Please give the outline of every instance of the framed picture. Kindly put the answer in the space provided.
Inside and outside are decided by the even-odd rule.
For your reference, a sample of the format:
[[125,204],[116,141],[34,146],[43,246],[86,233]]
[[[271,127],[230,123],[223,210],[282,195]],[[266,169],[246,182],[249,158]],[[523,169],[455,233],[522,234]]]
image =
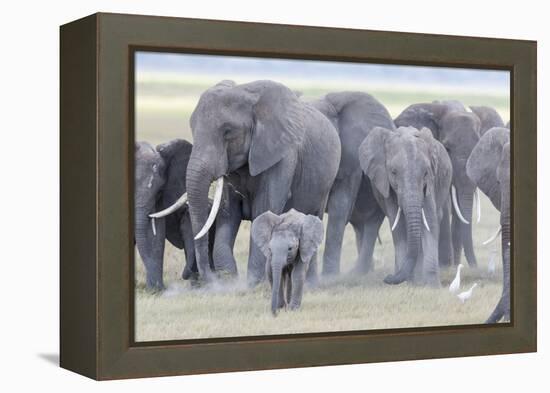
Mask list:
[[536,180],[536,42],[525,41],[127,15],[99,13],[61,26],[61,366],[95,379],[110,379],[525,352],[536,351]]

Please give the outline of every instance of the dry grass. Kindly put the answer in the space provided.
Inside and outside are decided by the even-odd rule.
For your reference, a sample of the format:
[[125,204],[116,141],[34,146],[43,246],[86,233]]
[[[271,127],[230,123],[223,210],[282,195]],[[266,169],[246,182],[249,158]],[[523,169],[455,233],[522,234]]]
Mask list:
[[[239,280],[210,288],[194,289],[180,278],[185,259],[183,252],[167,244],[166,250],[164,279],[168,289],[161,295],[152,294],[145,290],[145,276],[142,263],[136,251],[136,340],[143,341],[335,331],[483,323],[498,300],[501,290],[500,251],[497,256],[498,271],[490,278],[487,273],[488,256],[495,246],[482,246],[481,242],[490,237],[498,224],[499,214],[482,194],[482,223],[474,225],[474,239],[479,265],[478,269],[463,268],[463,291],[474,282],[479,283],[471,299],[463,305],[447,288],[455,273],[455,268],[441,272],[442,289],[432,289],[417,287],[411,285],[389,286],[381,282],[384,276],[393,271],[393,248],[387,220],[381,231],[382,244],[375,247],[375,271],[367,276],[353,276],[348,272],[354,267],[356,256],[355,239],[351,226],[346,229],[342,260],[342,275],[331,282],[322,282],[318,288],[305,290],[301,310],[294,312],[282,311],[276,319],[269,312],[270,292],[266,283],[252,291],[246,289],[246,264],[248,252],[250,222],[242,222],[235,248],[239,271]],[[178,137],[190,140],[189,117],[201,91],[208,86],[205,82],[190,84],[188,89],[179,80],[178,90],[164,93],[161,86],[143,84],[137,88],[137,139],[157,144]],[[443,94],[431,91],[418,93],[412,98],[410,91],[402,94],[393,90],[373,92],[389,109],[392,115],[396,115],[409,104],[441,98],[458,99],[470,105],[483,103],[496,106],[506,122],[508,117],[508,97],[469,95],[463,92]],[[299,86],[306,98],[324,94],[326,88]],[[322,245],[318,259],[320,269],[323,251]]]
[[168,245],[165,262],[165,282],[168,288],[164,294],[157,295],[147,292],[144,287],[145,275],[141,261],[136,257],[136,339],[140,341],[295,333],[467,324],[483,323],[498,300],[501,292],[501,271],[490,277],[487,272],[489,255],[494,246],[481,246],[479,242],[488,238],[498,223],[498,215],[486,198],[482,197],[483,221],[474,230],[479,267],[475,269],[463,268],[462,290],[466,290],[474,282],[479,283],[470,301],[463,304],[446,289],[456,273],[454,268],[441,272],[442,289],[434,289],[418,287],[412,285],[388,286],[382,282],[383,277],[393,271],[393,248],[387,222],[381,230],[382,244],[376,247],[375,255],[376,267],[372,274],[365,276],[352,276],[349,272],[354,266],[356,255],[353,232],[350,226],[346,231],[342,262],[343,274],[330,282],[322,282],[318,288],[306,290],[301,308],[298,312],[282,311],[276,319],[270,315],[270,293],[268,285],[264,284],[252,291],[248,290],[245,282],[248,248],[249,222],[243,222],[236,244],[235,252],[239,265],[240,279],[235,282],[220,284],[210,288],[192,289],[190,284],[179,279],[185,259],[182,252]]

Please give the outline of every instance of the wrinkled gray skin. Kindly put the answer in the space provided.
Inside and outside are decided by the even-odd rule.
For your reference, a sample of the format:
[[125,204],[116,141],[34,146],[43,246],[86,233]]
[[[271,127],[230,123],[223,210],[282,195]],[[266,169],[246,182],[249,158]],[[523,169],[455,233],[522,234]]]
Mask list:
[[[163,259],[165,240],[168,239],[175,247],[185,250],[186,264],[183,270],[182,278],[187,279],[196,274],[195,252],[190,219],[187,208],[183,207],[173,214],[167,217],[154,219],[148,218],[150,214],[170,206],[185,190],[185,175],[188,161],[191,154],[192,145],[184,140],[178,139],[159,145],[156,149],[146,142],[137,142],[135,152],[135,242],[146,269],[146,286],[152,290],[160,290],[164,289],[163,280]],[[153,231],[153,224],[156,229],[156,235]]]
[[328,220],[323,263],[323,275],[339,274],[340,268],[340,262],[343,238],[346,224],[350,222],[354,228],[358,252],[358,257],[355,272],[365,273],[373,269],[373,251],[379,228],[386,216],[375,201],[370,181],[363,173],[359,165],[358,147],[373,128],[377,126],[389,129],[395,129],[392,118],[387,110],[382,104],[369,94],[358,92],[329,93],[325,97],[311,103],[333,123],[339,135],[342,148],[342,154],[337,176],[330,193],[327,206]]
[[480,129],[480,136],[484,135],[488,130],[492,128],[497,127],[504,128],[504,123],[501,117],[495,109],[491,107],[485,106],[470,106],[471,111],[476,114],[480,120],[481,124]]
[[[283,85],[272,81],[259,81],[238,85],[231,81],[223,81],[203,93],[191,117],[194,146],[187,170],[187,191],[193,231],[196,235],[205,223],[209,213],[207,194],[211,182],[222,176],[228,176],[231,180],[237,171],[249,174],[246,197],[252,219],[267,211],[280,214],[293,208],[305,213],[322,217],[330,189],[336,175],[340,158],[340,142],[336,131],[330,122],[317,110],[310,105],[301,102],[293,92]],[[247,274],[250,287],[255,285],[265,278],[265,257],[251,240]],[[195,242],[199,273],[206,280],[213,278],[208,265],[208,234]],[[314,257],[308,273],[312,281],[316,280],[316,262]]]
[[501,239],[503,270],[503,289],[501,297],[496,307],[488,319],[486,323],[496,323],[502,319],[509,320],[510,316],[510,198],[510,130],[502,127],[496,127],[486,132],[475,147],[467,163],[467,174],[490,199],[492,203],[501,213],[500,223],[502,228]]
[[272,289],[271,310],[275,317],[279,309],[284,308],[288,304],[291,310],[297,310],[301,304],[306,274],[312,259],[316,253],[323,237],[323,226],[321,220],[315,215],[306,215],[293,209],[283,214],[276,215],[269,211],[262,214],[254,220],[251,229],[252,239],[267,259],[265,270]]
[[[475,186],[466,174],[466,162],[471,152],[479,140],[480,121],[476,114],[461,109],[457,101],[442,101],[433,103],[414,104],[408,107],[394,120],[397,127],[410,126],[420,129],[427,126],[432,132],[433,136],[443,144],[449,155],[453,168],[453,174],[452,183],[456,189],[458,202],[462,215],[470,224],[466,224],[461,221],[451,203],[446,209],[452,211],[451,234],[452,249],[448,248],[449,240],[442,239],[440,254],[441,265],[448,266],[453,260],[455,265],[459,264],[463,250],[469,265],[473,267],[477,266],[477,261],[474,250],[472,235],[472,215]],[[447,227],[448,225],[445,221],[442,226]],[[443,232],[441,236],[446,236]]]
[[[396,219],[399,205],[401,209],[401,217],[392,234],[395,248],[396,264],[396,272],[383,280],[389,284],[398,284],[404,281],[411,281],[436,287],[440,287],[439,263],[440,224],[444,215],[444,207],[448,205],[449,191],[452,175],[452,166],[448,155],[441,143],[434,139],[429,129],[425,128],[418,130],[412,127],[401,127],[394,131],[378,127],[371,131],[359,148],[359,158],[361,167],[372,183],[375,197],[392,225]],[[429,229],[424,225],[422,217],[423,208]]]

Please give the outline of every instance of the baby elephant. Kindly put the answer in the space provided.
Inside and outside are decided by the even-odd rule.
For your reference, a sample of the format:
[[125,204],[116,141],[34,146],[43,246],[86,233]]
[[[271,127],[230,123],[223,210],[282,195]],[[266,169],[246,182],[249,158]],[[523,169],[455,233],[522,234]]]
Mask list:
[[318,217],[311,215],[306,215],[293,209],[281,215],[276,215],[269,210],[256,218],[252,225],[252,239],[267,258],[266,273],[272,288],[272,297],[271,308],[273,315],[277,315],[278,309],[286,307],[287,302],[292,310],[300,307],[306,275],[310,261],[317,251],[323,237],[323,226],[321,221]]

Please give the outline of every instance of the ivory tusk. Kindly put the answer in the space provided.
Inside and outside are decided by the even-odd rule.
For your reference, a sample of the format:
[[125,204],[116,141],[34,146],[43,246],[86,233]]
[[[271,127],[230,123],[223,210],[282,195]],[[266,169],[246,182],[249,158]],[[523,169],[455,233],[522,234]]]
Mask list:
[[166,216],[176,211],[184,205],[187,201],[187,193],[184,193],[176,202],[169,207],[159,212],[154,213],[149,215],[150,218],[161,218]]
[[153,218],[155,217],[151,218],[151,223],[152,227],[153,235],[156,236],[156,231],[155,218]]
[[497,231],[495,232],[493,236],[481,244],[486,245],[487,245],[492,242],[497,238],[500,233],[503,227],[499,226]]
[[399,205],[396,217],[394,222],[391,228],[391,231],[394,231],[399,221],[401,213],[401,209]]
[[216,180],[216,187],[213,204],[212,208],[206,222],[203,227],[195,237],[194,239],[197,240],[204,236],[212,226],[216,217],[220,206],[223,193],[224,177],[222,176]]
[[422,216],[423,222],[428,232],[430,232],[430,230],[425,214],[423,207],[422,209]]
[[461,221],[466,224],[470,224],[469,223],[463,216],[460,210],[457,199],[456,193],[456,189],[453,184],[452,187],[452,199],[453,205],[458,216]]
[[475,196],[476,205],[477,215],[477,223],[480,223],[481,217],[481,205],[479,193],[479,189],[476,188],[474,192]]

